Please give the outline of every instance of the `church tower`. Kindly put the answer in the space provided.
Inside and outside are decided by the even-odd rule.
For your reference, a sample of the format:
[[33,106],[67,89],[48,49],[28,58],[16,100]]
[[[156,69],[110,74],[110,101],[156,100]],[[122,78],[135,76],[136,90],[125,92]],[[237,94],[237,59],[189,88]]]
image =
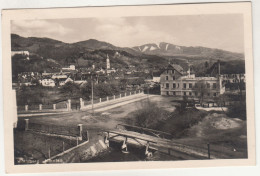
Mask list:
[[109,70],[110,68],[110,61],[107,53],[106,65],[106,69]]

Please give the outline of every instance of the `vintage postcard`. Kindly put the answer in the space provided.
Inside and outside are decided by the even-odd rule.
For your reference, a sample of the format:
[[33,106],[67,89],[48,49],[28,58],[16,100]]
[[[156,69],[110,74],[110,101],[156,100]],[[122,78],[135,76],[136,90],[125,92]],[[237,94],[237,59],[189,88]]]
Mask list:
[[100,170],[175,168],[234,166],[255,165],[255,142],[252,39],[251,2],[235,3],[176,4],[168,5],[126,6],[38,9],[2,10],[3,75],[5,142],[5,164],[7,173],[52,172],[64,172]]

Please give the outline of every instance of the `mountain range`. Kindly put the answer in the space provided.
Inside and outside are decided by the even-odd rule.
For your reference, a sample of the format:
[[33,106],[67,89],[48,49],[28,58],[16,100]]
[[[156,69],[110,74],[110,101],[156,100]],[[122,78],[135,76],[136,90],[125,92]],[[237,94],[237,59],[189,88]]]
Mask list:
[[[105,59],[107,54],[111,59],[111,64],[113,64],[115,68],[125,67],[130,65],[134,65],[140,67],[146,67],[151,68],[155,67],[160,68],[165,66],[170,61],[187,68],[188,63],[193,65],[195,70],[199,71],[202,63],[208,62],[213,63],[219,60],[226,62],[244,63],[244,53],[236,53],[219,49],[202,47],[181,46],[169,43],[163,42],[157,44],[153,43],[132,47],[119,47],[103,41],[99,41],[95,39],[91,39],[74,43],[67,43],[49,38],[29,37],[28,38],[20,36],[16,34],[11,34],[11,47],[12,51],[16,51],[25,50],[41,58],[46,59],[53,60],[62,66],[74,63],[79,67],[87,67],[94,63],[101,66],[105,66]],[[120,53],[116,57],[115,53]]]

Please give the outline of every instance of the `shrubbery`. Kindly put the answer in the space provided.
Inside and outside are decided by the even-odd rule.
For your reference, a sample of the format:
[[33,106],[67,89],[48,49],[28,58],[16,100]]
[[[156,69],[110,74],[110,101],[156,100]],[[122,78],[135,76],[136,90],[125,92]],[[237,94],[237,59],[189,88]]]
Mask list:
[[156,103],[150,102],[152,101],[147,100],[147,101],[141,103],[140,107],[139,105],[139,110],[136,111],[134,115],[135,119],[135,125],[142,127],[146,127],[153,128],[153,126],[156,126],[158,122],[159,121],[164,119],[167,118],[168,114],[168,113],[157,106]]
[[242,120],[246,120],[247,119],[246,106],[246,102],[244,101],[239,101],[241,102],[237,102],[230,107],[229,108],[227,114],[229,117],[234,118],[238,118]]

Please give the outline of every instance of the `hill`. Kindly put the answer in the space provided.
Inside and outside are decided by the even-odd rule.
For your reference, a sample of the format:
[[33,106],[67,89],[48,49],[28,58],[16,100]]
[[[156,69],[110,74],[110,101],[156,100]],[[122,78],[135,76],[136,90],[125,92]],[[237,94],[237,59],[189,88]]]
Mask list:
[[[47,70],[51,71],[52,67],[49,66],[55,63],[55,70],[63,66],[66,66],[73,63],[78,68],[91,67],[93,63],[98,67],[105,67],[106,57],[109,56],[112,68],[128,68],[131,64],[135,66],[137,70],[147,69],[160,69],[165,67],[169,62],[181,65],[186,71],[188,68],[188,64],[192,65],[194,72],[200,72],[202,69],[204,73],[208,68],[203,67],[205,62],[209,62],[210,66],[218,60],[224,61],[236,66],[244,67],[244,55],[240,53],[234,53],[227,51],[202,47],[191,47],[179,46],[163,42],[156,44],[147,44],[131,48],[115,46],[109,43],[92,39],[87,40],[74,43],[66,43],[48,38],[27,37],[22,37],[13,33],[11,36],[11,47],[12,51],[26,50],[30,52],[30,55],[34,55],[37,59],[31,60],[26,62],[28,66],[23,65],[25,61],[19,61],[15,62],[19,66],[19,70],[28,71],[32,70],[28,65],[33,64],[33,65],[42,58],[40,70]],[[34,66],[34,71],[37,68],[39,67]]]
[[241,53],[236,53],[222,50],[203,47],[197,46],[199,47],[192,47],[180,46],[168,43],[162,42],[158,44],[147,44],[139,46],[133,47],[134,50],[142,53],[163,56],[175,56],[196,57],[205,57],[214,59],[227,60],[243,60],[245,56]]

